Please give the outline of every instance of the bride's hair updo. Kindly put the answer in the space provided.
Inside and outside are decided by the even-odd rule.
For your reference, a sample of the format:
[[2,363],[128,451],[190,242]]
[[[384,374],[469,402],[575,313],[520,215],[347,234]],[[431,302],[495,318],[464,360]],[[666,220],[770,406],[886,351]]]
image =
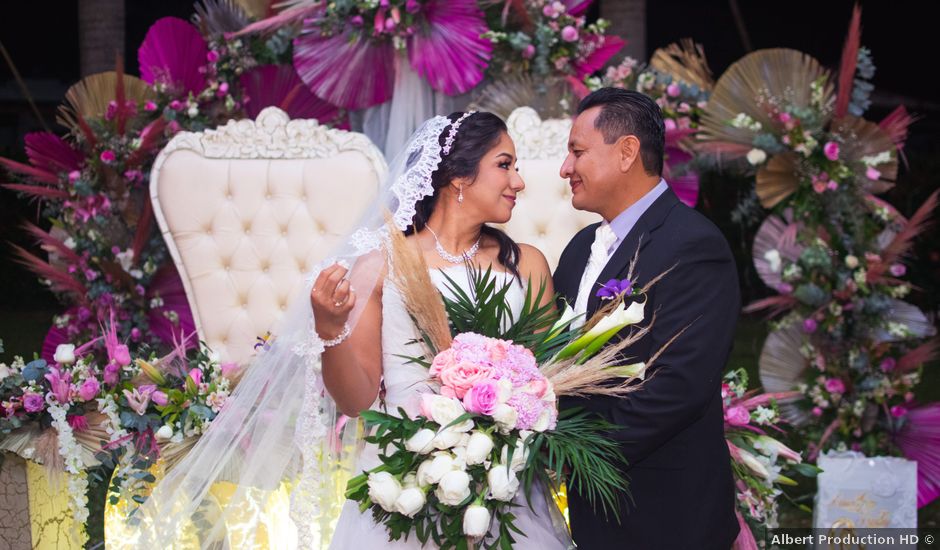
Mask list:
[[[482,157],[497,144],[502,133],[508,132],[505,122],[496,115],[486,112],[477,112],[463,119],[448,154],[442,155],[442,159],[431,180],[434,193],[417,203],[413,224],[405,234],[409,234],[422,230],[425,226],[438,201],[440,190],[447,187],[456,178],[466,178],[472,181],[478,176]],[[496,240],[499,245],[498,261],[518,278],[519,246],[501,230],[484,224],[482,228],[482,233]],[[443,148],[452,126],[447,126],[439,137],[439,144]],[[448,116],[452,123],[456,121],[466,113],[456,112]]]

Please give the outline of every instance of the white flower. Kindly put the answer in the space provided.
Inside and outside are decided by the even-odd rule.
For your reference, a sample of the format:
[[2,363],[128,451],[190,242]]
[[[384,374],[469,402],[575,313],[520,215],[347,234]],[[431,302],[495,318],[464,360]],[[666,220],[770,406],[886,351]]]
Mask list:
[[496,464],[487,473],[487,481],[489,488],[489,492],[488,499],[508,502],[512,500],[519,488],[519,481],[515,473],[511,471],[506,465],[500,464]]
[[420,430],[405,442],[405,447],[408,451],[419,454],[427,454],[433,449],[432,440],[434,440],[436,435],[434,431],[430,429],[425,428]]
[[467,464],[472,465],[483,463],[489,456],[494,446],[494,442],[490,436],[483,432],[474,432],[470,437],[466,450],[465,459]]
[[4,363],[0,363],[0,383],[14,372]]
[[156,438],[160,440],[164,440],[169,439],[173,436],[173,430],[171,426],[167,425],[164,425],[159,428],[155,434]]
[[188,117],[192,118],[196,117],[199,113],[198,106],[194,105],[191,105],[187,111]]
[[417,476],[415,472],[410,472],[404,476],[402,480],[402,485],[403,489],[413,488],[419,486],[417,482]]
[[761,149],[757,148],[753,148],[748,152],[746,156],[747,160],[751,165],[756,166],[766,161],[767,155],[765,151]]
[[549,428],[551,420],[552,412],[549,408],[544,408],[537,419],[532,428],[535,432],[543,432]]
[[516,410],[504,403],[502,403],[496,407],[492,416],[494,420],[502,432],[506,433],[515,428],[518,417]]
[[853,255],[847,255],[844,260],[846,266],[850,269],[855,269],[859,265],[859,261],[857,257]]
[[446,428],[438,432],[434,437],[432,441],[433,447],[440,450],[450,449],[458,445],[461,441],[464,434],[452,428]]
[[[529,455],[529,449],[524,438],[520,437],[517,441],[513,453],[512,460],[509,464],[512,471],[517,472],[521,471],[527,462]],[[500,459],[501,463],[506,464],[508,461],[508,454],[509,446],[507,445],[502,447],[500,454]]]
[[483,506],[474,504],[469,506],[464,513],[463,524],[463,533],[469,537],[483,537],[489,531],[490,517],[490,513],[488,509]]
[[453,470],[448,472],[441,478],[435,493],[438,498],[444,505],[455,506],[459,504],[469,497],[471,493],[469,488],[471,480],[470,475],[461,470]]
[[739,449],[740,457],[740,462],[758,476],[766,480],[772,479],[772,474],[760,460],[749,452],[743,449]]
[[395,510],[400,513],[408,517],[412,517],[423,508],[426,502],[426,497],[424,491],[416,487],[412,487],[402,490],[395,502]]
[[61,364],[71,364],[75,362],[75,345],[69,344],[61,344],[57,346],[54,356],[54,362]]
[[[422,411],[428,413],[433,421],[439,424],[443,427],[447,426],[466,412],[461,402],[457,399],[434,394],[422,394]],[[468,419],[464,421],[448,428],[458,432],[466,432],[472,429],[474,425],[472,419]]]
[[377,472],[369,474],[367,483],[369,488],[368,495],[373,502],[378,504],[385,510],[391,512],[396,511],[395,504],[402,491],[401,485],[397,479],[388,472]]
[[763,258],[767,261],[772,272],[779,272],[781,265],[782,261],[781,256],[779,251],[775,249],[771,249],[764,253]]
[[443,452],[439,452],[432,458],[424,461],[419,467],[417,473],[417,479],[419,484],[424,486],[438,483],[445,474],[454,469],[454,459],[449,453]]

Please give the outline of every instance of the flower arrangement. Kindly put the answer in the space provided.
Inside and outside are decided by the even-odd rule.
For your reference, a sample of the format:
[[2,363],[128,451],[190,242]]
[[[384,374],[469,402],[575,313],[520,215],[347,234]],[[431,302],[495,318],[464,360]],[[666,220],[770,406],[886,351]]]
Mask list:
[[[779,486],[798,484],[792,479],[794,473],[813,478],[820,471],[812,465],[804,464],[802,455],[779,441],[778,437],[786,433],[777,406],[777,400],[792,397],[795,392],[771,394],[748,391],[748,375],[742,368],[726,373],[721,392],[724,410],[726,441],[731,455],[737,507],[736,512],[741,529],[736,547],[750,548],[765,547],[766,530],[777,527],[778,499],[783,493]],[[767,432],[777,432],[777,437],[770,436]]]
[[104,331],[107,360],[99,360],[94,351],[95,340],[78,347],[72,344],[59,344],[51,362],[41,359],[26,362],[18,356],[10,365],[0,364],[0,449],[40,463],[51,469],[69,472],[70,507],[77,522],[85,522],[88,515],[86,494],[89,470],[102,463],[116,472],[112,479],[112,502],[123,496],[142,503],[148,482],[155,480],[150,471],[159,458],[169,465],[191,446],[225,404],[238,370],[234,364],[222,364],[204,347],[187,351],[181,346],[166,356],[132,357],[127,346],[117,340],[117,326],[115,322]]
[[[402,291],[406,307],[417,325],[426,353],[410,360],[427,368],[431,392],[422,394],[419,412],[370,410],[362,412],[369,434],[365,440],[378,446],[381,465],[350,479],[346,495],[388,528],[391,541],[415,534],[422,543],[432,541],[440,547],[505,547],[514,543],[512,506],[525,505],[534,484],[557,493],[562,483],[578,491],[607,514],[618,515],[627,482],[622,473],[623,459],[617,443],[604,436],[614,426],[583,411],[557,409],[557,398],[566,395],[626,395],[637,389],[645,368],[654,362],[658,353],[643,363],[621,368],[621,351],[644,336],[651,325],[637,327],[644,317],[645,288],[635,288],[630,281],[612,281],[599,290],[609,302],[582,327],[571,328],[577,318],[568,308],[560,317],[551,304],[543,305],[544,286],[534,293],[530,284],[520,313],[514,318],[504,299],[512,283],[500,286],[489,270],[483,272],[468,266],[471,288],[467,292],[444,272],[452,298],[440,296],[418,267],[424,262],[402,239],[393,243],[395,283]],[[623,338],[604,348],[619,333]]]
[[850,113],[860,113],[867,97],[864,74],[856,78],[856,68],[870,64],[868,52],[858,46],[860,12],[856,11],[844,54],[837,92],[828,71],[800,52],[781,49],[756,52],[735,63],[717,83],[702,118],[703,151],[743,158],[756,172],[756,196],[771,213],[758,230],[754,244],[754,263],[763,281],[779,294],[752,304],[747,310],[788,314],[775,322],[760,359],[762,385],[770,391],[798,390],[802,397],[781,402],[781,412],[809,438],[809,459],[827,448],[860,450],[870,455],[903,453],[922,462],[918,471],[921,506],[937,495],[932,489],[940,473],[931,467],[931,453],[923,454],[905,435],[933,417],[908,414],[918,406],[915,393],[921,367],[936,354],[936,344],[927,340],[936,330],[917,307],[902,300],[909,292],[904,258],[938,202],[935,192],[909,220],[875,195],[890,189],[897,174],[899,156],[911,119],[901,107],[878,125]]
[[605,35],[609,23],[601,19],[594,23],[587,24],[585,13],[592,2],[565,2],[554,0],[529,0],[511,4],[515,9],[510,20],[508,11],[491,14],[491,30],[486,34],[495,44],[494,58],[489,71],[495,76],[513,73],[529,73],[538,78],[572,76],[579,80],[599,70],[625,44],[619,37]]

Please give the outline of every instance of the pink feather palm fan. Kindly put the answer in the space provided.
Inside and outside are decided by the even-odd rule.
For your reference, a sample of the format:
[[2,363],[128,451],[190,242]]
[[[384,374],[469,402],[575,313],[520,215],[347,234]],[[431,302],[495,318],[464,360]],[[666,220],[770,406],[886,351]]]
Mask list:
[[322,123],[331,122],[340,115],[340,110],[335,106],[319,98],[311,93],[291,65],[267,65],[254,68],[241,76],[241,85],[249,100],[245,106],[246,114],[253,119],[266,107],[275,106],[285,111],[292,118],[316,119]]
[[178,97],[185,96],[189,93],[198,94],[206,87],[206,77],[200,69],[207,63],[208,46],[196,27],[184,20],[173,17],[166,17],[159,20],[152,25],[138,51],[141,78],[151,85],[160,83],[166,85],[170,94]]
[[910,410],[906,416],[904,425],[894,437],[894,441],[906,457],[917,462],[918,488],[918,507],[925,506],[940,496],[940,403],[934,403]]

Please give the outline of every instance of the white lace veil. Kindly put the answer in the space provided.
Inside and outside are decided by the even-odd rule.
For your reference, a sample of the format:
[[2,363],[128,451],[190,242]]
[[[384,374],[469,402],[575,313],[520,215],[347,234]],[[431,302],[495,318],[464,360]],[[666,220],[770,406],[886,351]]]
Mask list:
[[385,261],[386,213],[391,212],[395,227],[403,231],[411,224],[418,201],[432,193],[431,176],[441,161],[440,137],[450,124],[450,119],[439,115],[425,122],[414,134],[404,150],[392,161],[376,201],[342,246],[306,277],[306,286],[278,324],[271,347],[257,355],[223,409],[190,452],[159,481],[148,499],[134,515],[133,539],[124,543],[140,548],[325,548],[344,501],[345,482],[355,462],[358,422],[343,423],[322,382],[320,357],[324,347],[314,331],[309,296],[311,284],[321,270],[337,261],[350,267],[351,285],[360,296],[348,322],[354,329]]

